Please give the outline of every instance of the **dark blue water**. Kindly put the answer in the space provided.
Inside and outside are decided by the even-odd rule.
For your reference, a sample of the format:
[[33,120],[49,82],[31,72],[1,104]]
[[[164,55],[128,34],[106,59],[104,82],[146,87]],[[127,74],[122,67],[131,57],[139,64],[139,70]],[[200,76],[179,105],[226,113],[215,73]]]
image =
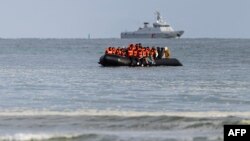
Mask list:
[[[246,39],[193,39],[153,40],[94,39],[89,40],[79,39],[0,39],[0,139],[13,140],[51,139],[60,140],[140,140],[222,140],[222,128],[224,123],[248,123],[250,116],[250,88],[250,77],[249,73],[250,65],[250,40]],[[177,58],[185,66],[179,67],[102,67],[97,62],[107,46],[126,46],[130,43],[138,43],[147,46],[169,46],[173,58]],[[195,133],[202,130],[199,136]]]

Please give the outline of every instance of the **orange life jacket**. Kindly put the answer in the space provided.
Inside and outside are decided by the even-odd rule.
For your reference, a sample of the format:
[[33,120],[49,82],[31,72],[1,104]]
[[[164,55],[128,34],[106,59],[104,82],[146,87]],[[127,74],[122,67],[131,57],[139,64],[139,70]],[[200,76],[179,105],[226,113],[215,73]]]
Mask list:
[[132,50],[136,50],[136,47],[134,46],[133,45]]
[[112,54],[116,54],[116,49],[114,48],[112,48]]
[[152,50],[150,51],[151,55],[155,56],[155,52],[156,51]]
[[143,56],[142,52],[143,51],[139,50],[137,56],[138,58],[142,58]]
[[107,48],[105,52],[105,54],[112,54],[112,52],[111,48]]
[[133,50],[131,49],[132,50],[128,50],[128,57],[134,56],[133,55]]
[[120,55],[120,49],[116,49],[116,50],[115,54],[118,55]]
[[137,54],[137,50],[134,50],[133,52],[133,56],[135,56],[136,58]]
[[145,57],[146,57],[146,51],[144,50],[142,50],[142,56]]

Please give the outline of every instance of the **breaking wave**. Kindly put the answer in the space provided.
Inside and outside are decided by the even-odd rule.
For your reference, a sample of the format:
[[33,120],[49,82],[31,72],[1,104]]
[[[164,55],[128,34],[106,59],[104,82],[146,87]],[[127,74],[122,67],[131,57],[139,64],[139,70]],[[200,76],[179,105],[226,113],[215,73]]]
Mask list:
[[143,112],[131,111],[93,110],[65,111],[61,112],[57,111],[43,111],[27,110],[25,111],[0,111],[0,140],[18,140],[22,141],[37,140],[44,140],[55,141],[60,140],[75,141],[81,140],[100,141],[108,140],[117,141],[149,141],[153,140],[160,141],[183,141],[181,140],[190,141],[202,140],[207,141],[223,140],[223,125],[228,124],[250,124],[250,112],[220,112],[216,111],[212,112]]
[[1,110],[0,112],[0,116],[116,116],[131,117],[150,116],[155,116],[153,117],[160,116],[169,116],[188,117],[202,118],[205,117],[227,117],[231,116],[240,117],[250,117],[250,112],[227,112],[215,111],[195,112],[150,112],[130,111],[108,110],[86,110],[66,111],[59,111],[39,110],[5,110],[7,111]]
[[165,135],[155,134],[151,132],[147,132],[149,133],[143,133],[136,135],[132,135],[132,136],[128,133],[125,135],[114,134],[104,133],[97,134],[93,133],[86,133],[75,135],[68,135],[60,134],[62,135],[56,134],[29,134],[21,133],[13,135],[8,135],[2,136],[1,135],[0,140],[17,141],[34,141],[38,140],[49,141],[80,141],[84,140],[91,141],[137,141],[153,141],[151,140],[158,141],[201,141],[199,140],[206,141],[223,141],[222,137],[208,137],[204,136],[190,137],[180,137],[178,138],[174,137],[169,134]]

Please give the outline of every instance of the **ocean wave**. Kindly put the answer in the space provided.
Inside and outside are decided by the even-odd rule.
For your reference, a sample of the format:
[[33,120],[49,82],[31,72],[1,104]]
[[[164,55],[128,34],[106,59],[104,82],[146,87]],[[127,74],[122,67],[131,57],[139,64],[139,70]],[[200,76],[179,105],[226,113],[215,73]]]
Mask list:
[[72,139],[77,138],[82,135],[75,135],[71,134],[73,135],[67,134],[69,135],[58,134],[54,134],[38,133],[16,133],[14,134],[8,134],[0,136],[0,140],[13,141],[28,141],[33,140],[31,141],[38,140],[59,140]]
[[38,140],[59,141],[57,140],[78,141],[82,140],[99,141],[107,140],[118,141],[152,141],[150,140],[159,141],[183,141],[181,140],[190,141],[202,140],[205,141],[218,141],[222,140],[223,132],[223,125],[228,124],[249,124],[250,118],[250,112],[221,112],[217,111],[199,112],[149,112],[127,111],[99,110],[86,110],[70,111],[28,110],[6,110],[0,112],[0,140],[19,140],[21,141]]
[[60,111],[40,110],[0,110],[0,116],[113,116],[132,117],[153,116],[166,116],[183,117],[206,118],[210,117],[211,118],[216,117],[214,118],[224,117],[228,117],[232,116],[239,117],[243,117],[250,118],[250,112],[230,112],[214,111],[194,112],[151,112],[133,111],[129,111],[109,110],[86,110],[66,111]]
[[9,141],[41,141],[39,140],[48,141],[80,141],[84,140],[93,141],[122,141],[153,141],[151,140],[158,141],[196,141],[200,140],[205,141],[223,141],[222,137],[218,136],[213,137],[203,136],[188,137],[184,136],[175,136],[168,134],[161,133],[145,132],[136,135],[134,134],[131,135],[129,132],[123,134],[116,132],[109,133],[105,132],[107,133],[91,133],[71,134],[46,134],[42,133],[38,134],[24,133],[19,133],[11,135],[4,135],[0,136],[0,140]]

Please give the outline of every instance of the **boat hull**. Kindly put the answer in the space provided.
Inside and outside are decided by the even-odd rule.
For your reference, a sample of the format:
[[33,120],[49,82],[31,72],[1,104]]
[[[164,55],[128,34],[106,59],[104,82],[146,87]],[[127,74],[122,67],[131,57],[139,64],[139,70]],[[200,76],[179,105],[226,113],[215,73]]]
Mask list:
[[145,33],[129,32],[122,32],[121,34],[121,38],[174,38],[181,37],[184,33],[184,31],[173,31],[171,32],[154,33]]
[[[100,57],[99,65],[100,63],[103,66],[131,66],[132,63],[133,64],[131,60],[127,57],[123,57],[115,55],[109,55],[107,54]],[[181,66],[183,65],[179,62],[180,61],[174,58],[168,58],[170,59],[163,58],[165,59],[159,59],[155,60],[155,64],[149,65],[152,66]],[[133,66],[138,66],[136,65],[132,65]],[[139,66],[141,66],[141,65],[137,65]]]

